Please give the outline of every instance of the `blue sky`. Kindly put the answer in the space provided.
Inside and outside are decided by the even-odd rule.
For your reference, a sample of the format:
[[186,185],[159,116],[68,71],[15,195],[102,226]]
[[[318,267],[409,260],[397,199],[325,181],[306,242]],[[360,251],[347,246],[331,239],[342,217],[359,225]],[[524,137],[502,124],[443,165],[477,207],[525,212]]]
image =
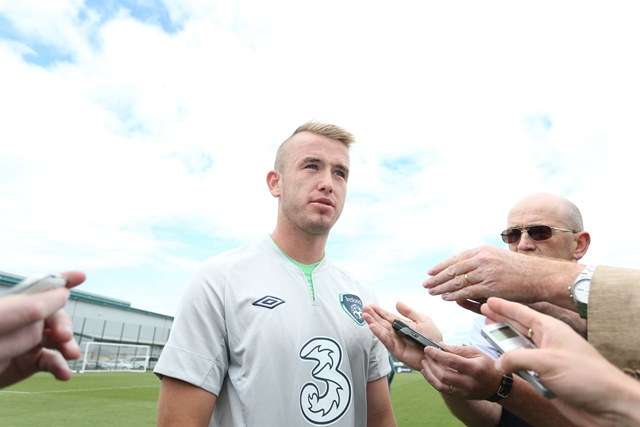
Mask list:
[[635,224],[639,206],[632,188],[640,179],[637,164],[640,63],[633,53],[640,32],[634,20],[636,6],[630,3],[570,6],[542,1],[532,8],[525,2],[355,2],[257,1],[144,0],[140,1],[25,0],[0,4],[0,202],[6,209],[0,231],[2,270],[24,275],[75,268],[88,272],[85,290],[129,301],[136,307],[172,314],[185,285],[203,260],[217,253],[264,237],[274,227],[276,203],[267,192],[264,180],[278,145],[298,124],[311,119],[334,122],[352,131],[360,142],[353,148],[348,204],[329,241],[329,255],[374,289],[386,307],[404,299],[453,329],[465,314],[426,293],[420,286],[428,267],[460,250],[483,244],[496,245],[510,205],[532,191],[549,191],[571,198],[581,209],[594,240],[587,262],[637,266],[639,257],[631,224]]

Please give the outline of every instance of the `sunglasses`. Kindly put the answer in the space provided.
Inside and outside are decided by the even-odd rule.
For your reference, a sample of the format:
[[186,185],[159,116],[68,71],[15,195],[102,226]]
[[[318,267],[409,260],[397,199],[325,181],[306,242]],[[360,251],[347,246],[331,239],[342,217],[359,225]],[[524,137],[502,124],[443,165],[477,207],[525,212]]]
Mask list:
[[519,242],[523,232],[526,232],[531,239],[535,241],[543,241],[552,237],[554,230],[558,231],[576,233],[572,230],[545,225],[529,225],[531,226],[516,227],[508,228],[501,233],[502,240],[508,244],[513,244]]

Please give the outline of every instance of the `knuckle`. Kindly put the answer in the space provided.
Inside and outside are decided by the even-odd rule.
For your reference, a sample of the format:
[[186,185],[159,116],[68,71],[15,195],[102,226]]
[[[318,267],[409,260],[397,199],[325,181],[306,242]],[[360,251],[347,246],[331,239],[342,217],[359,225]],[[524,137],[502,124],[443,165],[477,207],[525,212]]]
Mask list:
[[26,347],[31,348],[35,346],[42,341],[42,329],[40,323],[30,326],[24,336]]
[[36,300],[32,300],[26,305],[24,313],[25,320],[29,323],[44,319],[46,315],[46,309],[44,303]]

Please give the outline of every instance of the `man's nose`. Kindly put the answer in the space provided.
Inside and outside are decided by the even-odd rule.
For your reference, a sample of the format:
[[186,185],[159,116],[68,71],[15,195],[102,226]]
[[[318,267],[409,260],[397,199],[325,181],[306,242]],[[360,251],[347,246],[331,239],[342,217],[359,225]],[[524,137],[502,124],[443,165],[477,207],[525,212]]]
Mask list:
[[318,186],[318,189],[323,192],[328,193],[332,193],[333,191],[333,177],[331,172],[330,170],[324,172],[320,174]]
[[517,245],[518,252],[522,252],[531,251],[535,250],[536,248],[534,241],[529,235],[526,229],[522,230],[522,231],[520,239]]

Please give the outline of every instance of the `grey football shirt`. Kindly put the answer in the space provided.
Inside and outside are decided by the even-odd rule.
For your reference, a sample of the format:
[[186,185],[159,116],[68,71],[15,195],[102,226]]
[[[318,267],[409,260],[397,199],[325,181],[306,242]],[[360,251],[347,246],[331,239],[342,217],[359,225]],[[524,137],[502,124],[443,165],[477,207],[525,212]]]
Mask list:
[[370,293],[342,271],[324,259],[313,272],[315,299],[309,294],[304,274],[280,252],[271,239],[267,238],[257,245],[229,252],[211,259],[193,280],[184,297],[168,341],[155,368],[156,373],[183,380],[219,396],[210,426],[367,426],[366,383],[385,377],[390,370],[387,351],[371,333],[362,318],[362,305],[375,302]]

